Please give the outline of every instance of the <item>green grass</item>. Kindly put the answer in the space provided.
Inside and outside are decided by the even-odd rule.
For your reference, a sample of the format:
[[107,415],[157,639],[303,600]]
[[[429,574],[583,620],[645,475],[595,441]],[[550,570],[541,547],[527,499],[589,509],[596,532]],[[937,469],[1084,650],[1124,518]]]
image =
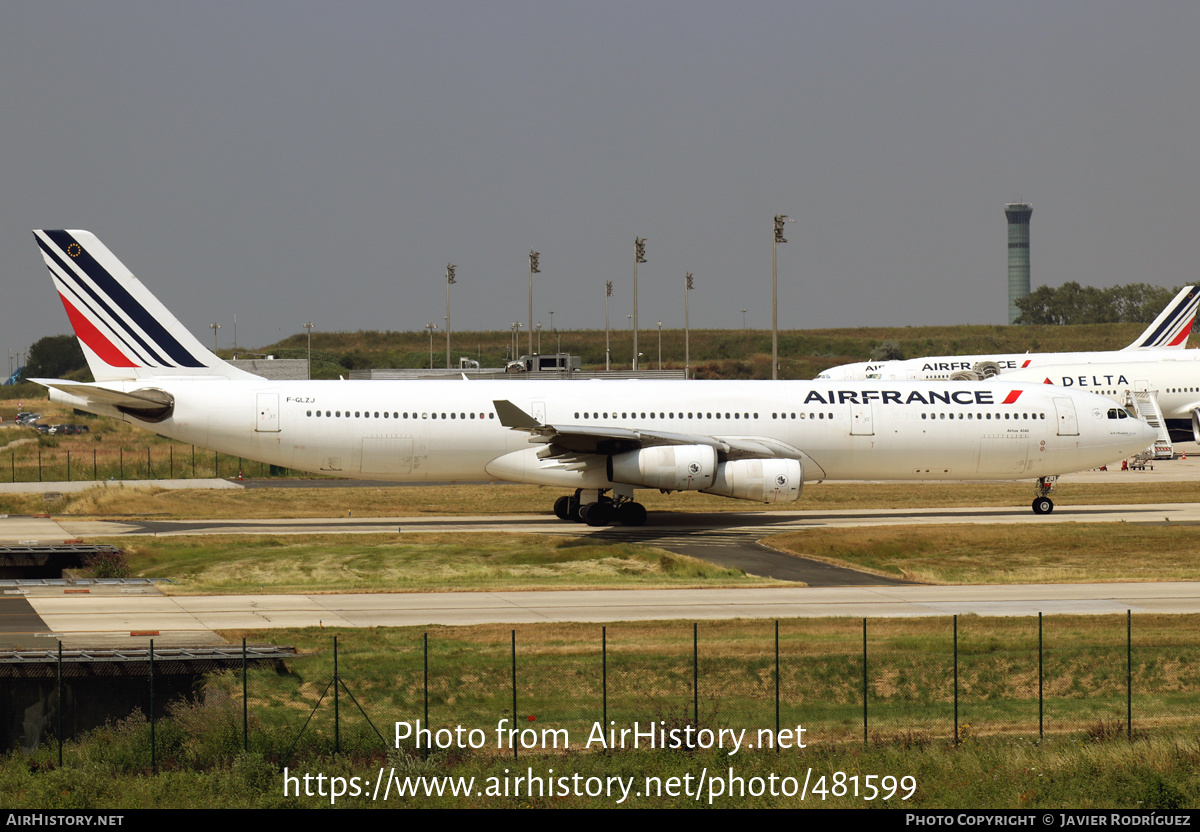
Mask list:
[[[780,621],[781,724],[805,726],[805,747],[778,752],[749,750],[602,751],[581,749],[603,712],[603,671],[599,625],[549,624],[515,628],[518,727],[568,730],[571,750],[497,750],[494,727],[513,712],[513,628],[499,626],[403,628],[340,632],[338,642],[341,754],[333,756],[333,632],[309,629],[251,634],[301,649],[283,673],[255,669],[249,674],[250,752],[241,752],[241,679],[235,672],[209,676],[201,699],[174,707],[156,726],[158,773],[150,773],[149,724],[137,715],[67,743],[60,769],[53,744],[0,759],[0,789],[8,809],[180,807],[318,807],[330,798],[283,796],[282,771],[374,779],[380,766],[406,775],[497,777],[508,775],[634,777],[643,791],[648,778],[717,776],[790,777],[831,788],[837,771],[848,777],[912,776],[917,787],[911,801],[864,802],[860,796],[719,796],[712,804],[724,807],[1087,808],[1174,809],[1194,807],[1200,797],[1200,720],[1196,719],[1200,650],[1195,646],[1198,616],[1144,615],[1133,619],[1133,742],[1124,733],[1125,616],[1052,616],[1045,619],[1046,739],[1037,738],[1037,621],[1029,619],[964,617],[959,619],[959,733],[955,738],[952,704],[953,634],[949,618],[871,620],[867,631],[870,744],[862,745],[862,632],[860,622],[840,619]],[[774,728],[774,630],[771,621],[726,621],[701,624],[698,633],[699,722],[693,723],[692,627],[680,622],[631,623],[607,626],[607,715],[619,727],[661,720],[664,727],[745,728],[755,741],[759,728]],[[394,747],[394,723],[424,719],[422,638],[428,633],[429,726],[484,730],[484,748],[436,752],[423,761],[407,740]],[[570,808],[615,805],[602,797],[486,796],[392,799],[393,806]],[[625,806],[707,806],[707,797],[633,796]],[[346,798],[338,806],[385,806],[363,798]],[[363,714],[384,734],[382,742]]]

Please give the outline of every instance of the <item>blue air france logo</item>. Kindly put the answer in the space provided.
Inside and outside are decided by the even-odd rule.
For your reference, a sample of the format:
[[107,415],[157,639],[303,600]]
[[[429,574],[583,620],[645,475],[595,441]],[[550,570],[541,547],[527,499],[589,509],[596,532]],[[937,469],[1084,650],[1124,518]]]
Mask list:
[[[805,398],[803,404],[866,404],[872,402],[901,405],[916,404],[930,405],[934,404],[981,405],[991,405],[995,403],[993,391],[967,390],[923,391],[915,390],[906,392],[882,390],[832,390],[823,395],[821,391],[811,390]],[[1012,391],[1003,403],[1008,404],[1012,403],[1021,391]]]

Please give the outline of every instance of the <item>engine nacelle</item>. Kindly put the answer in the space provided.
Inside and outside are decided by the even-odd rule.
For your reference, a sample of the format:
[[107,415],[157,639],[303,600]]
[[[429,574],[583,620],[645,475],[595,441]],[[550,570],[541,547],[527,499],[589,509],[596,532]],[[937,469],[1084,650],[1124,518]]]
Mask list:
[[713,484],[717,469],[716,448],[702,445],[676,445],[672,446],[656,446],[612,455],[608,457],[607,472],[609,481],[669,491],[704,490]]
[[803,484],[803,466],[799,460],[789,459],[746,459],[729,461],[719,464],[713,486],[703,489],[704,492],[739,499],[764,503],[793,502],[799,499]]

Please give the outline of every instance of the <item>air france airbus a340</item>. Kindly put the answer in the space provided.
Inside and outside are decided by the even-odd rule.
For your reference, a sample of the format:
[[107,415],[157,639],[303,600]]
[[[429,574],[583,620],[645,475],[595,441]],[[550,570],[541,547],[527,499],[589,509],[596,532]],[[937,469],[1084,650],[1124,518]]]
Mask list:
[[40,378],[57,402],[140,425],[158,434],[232,455],[311,472],[397,481],[495,480],[551,486],[573,492],[555,502],[557,516],[594,525],[644,523],[647,512],[634,498],[635,489],[690,490],[765,503],[796,501],[805,479],[994,480],[1038,478],[1036,512],[1053,510],[1047,495],[1058,474],[1099,466],[1142,450],[1154,441],[1153,430],[1092,394],[1032,384],[787,381],[270,381],[230,366],[205,349],[91,232],[40,229],[34,235],[95,378],[94,384]]

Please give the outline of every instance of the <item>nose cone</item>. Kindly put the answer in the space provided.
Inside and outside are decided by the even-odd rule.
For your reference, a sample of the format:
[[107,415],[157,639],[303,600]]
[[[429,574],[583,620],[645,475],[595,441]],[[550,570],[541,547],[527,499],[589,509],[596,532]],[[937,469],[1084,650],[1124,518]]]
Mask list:
[[1144,421],[1139,419],[1138,422],[1139,430],[1139,439],[1142,444],[1135,453],[1146,448],[1152,447],[1158,438],[1158,434],[1157,430]]

